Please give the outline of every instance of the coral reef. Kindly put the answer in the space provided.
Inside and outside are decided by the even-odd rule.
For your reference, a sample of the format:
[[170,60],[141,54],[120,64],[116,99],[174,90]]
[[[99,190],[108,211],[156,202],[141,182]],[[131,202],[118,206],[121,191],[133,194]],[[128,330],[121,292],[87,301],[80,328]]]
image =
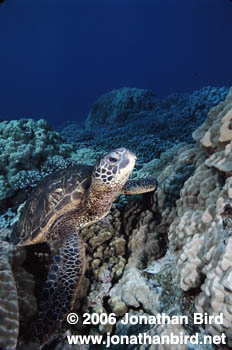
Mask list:
[[97,102],[93,105],[85,122],[85,128],[88,129],[109,125],[122,124],[126,121],[133,120],[133,115],[141,112],[150,111],[155,107],[157,102],[155,95],[152,91],[140,89],[132,88],[124,88],[126,87],[111,91],[100,97]]
[[86,266],[86,274],[87,280],[84,278],[81,283],[80,291],[76,304],[76,308],[78,308],[80,304],[80,300],[85,297],[88,290],[88,295],[84,303],[82,301],[82,311],[87,310],[90,308],[96,308],[103,307],[105,303],[103,298],[107,297],[112,286],[121,276],[126,262],[125,257],[126,252],[125,251],[126,241],[121,232],[120,212],[114,205],[110,213],[106,218],[99,222],[81,230],[81,235],[85,243],[87,259]]
[[[80,161],[91,165],[108,148],[119,146],[131,147],[141,158],[136,170],[136,176],[147,173],[155,177],[159,185],[156,193],[134,196],[127,201],[124,197],[114,205],[109,215],[103,220],[81,231],[87,254],[86,269],[74,308],[81,318],[82,312],[114,312],[117,317],[117,325],[94,325],[88,328],[79,323],[68,328],[75,334],[104,334],[109,331],[117,335],[146,333],[147,335],[180,334],[192,335],[198,332],[201,338],[204,334],[219,335],[225,333],[228,346],[232,346],[232,168],[232,88],[223,102],[227,89],[206,88],[189,95],[173,94],[162,102],[144,90],[125,89],[103,96],[92,109],[87,124],[88,128],[73,135],[69,129],[73,145],[66,149],[63,139],[57,141],[57,149],[52,149],[36,160],[32,168],[28,166],[28,160],[17,168],[17,173],[12,173],[17,184],[17,191],[21,192],[37,183],[39,178],[60,168],[64,168]],[[12,298],[6,301],[13,303],[15,309],[14,330],[10,349],[15,350],[19,318],[22,327],[26,327],[27,322],[36,310],[36,300],[33,289],[35,278],[23,268],[31,263],[27,258],[25,264],[25,250],[11,252],[8,242],[1,242],[0,257],[0,284],[4,282],[4,275],[12,288]],[[168,315],[188,315],[190,322],[188,326],[167,324],[149,326],[128,324],[124,325],[120,322],[126,315],[156,315],[162,312]],[[9,230],[16,219],[14,210],[9,208],[0,218],[1,240],[10,240]],[[223,313],[223,322],[195,326],[193,322],[193,312],[199,312],[214,316]],[[162,350],[170,348],[165,344],[144,345],[112,345],[112,349]],[[68,345],[63,333],[68,326],[64,323],[56,349],[75,347]],[[214,349],[214,346],[197,344],[194,349]],[[181,136],[177,120],[183,130],[189,124],[189,130]],[[191,345],[180,345],[176,349],[193,349]],[[10,307],[6,306],[4,310],[7,319]],[[15,131],[11,137],[18,143]],[[188,133],[194,130],[191,142]],[[4,304],[5,296],[2,294],[0,302]],[[113,110],[109,119],[106,113]],[[52,253],[56,250],[56,246],[51,246]],[[127,120],[126,125],[120,125],[123,120]],[[162,142],[166,136],[170,142]],[[19,127],[27,125],[24,120]],[[9,336],[10,327],[4,335]],[[86,349],[79,345],[74,348]],[[172,131],[165,129],[166,124]],[[100,138],[97,133],[103,131]],[[117,105],[118,101],[122,102],[121,106]],[[19,139],[20,145],[25,141]]]
[[[7,236],[9,233],[8,228],[12,227],[17,220],[18,219],[16,214],[11,208],[7,208],[9,209],[1,215],[0,216],[0,222],[1,238],[5,240],[9,240]],[[3,235],[5,234],[6,236]],[[5,229],[7,230],[4,230]]]
[[198,151],[194,160],[195,170],[193,174],[185,183],[181,191],[181,196],[177,203],[177,216],[170,227],[169,234],[170,247],[175,252],[177,263],[177,279],[182,289],[188,291],[194,288],[200,288],[195,304],[197,310],[214,316],[223,313],[223,324],[213,323],[205,327],[211,335],[225,333],[227,337],[228,345],[232,345],[231,325],[232,321],[232,295],[231,280],[232,276],[231,259],[232,254],[231,247],[231,230],[230,221],[232,209],[232,198],[231,187],[232,181],[230,159],[230,150],[232,138],[232,133],[230,128],[232,117],[232,88],[225,101],[210,110],[207,120],[192,134],[198,145]]
[[[129,258],[122,277],[119,281],[110,291],[111,299],[117,298],[116,303],[123,302],[127,307],[154,314],[162,310],[167,314],[172,310],[171,305],[175,308],[174,314],[182,314],[188,305],[190,320],[194,310],[212,316],[223,314],[223,324],[213,323],[204,325],[206,332],[212,335],[218,335],[225,334],[229,347],[232,343],[231,328],[232,319],[231,294],[231,259],[232,195],[231,188],[232,184],[230,163],[232,134],[230,128],[232,116],[232,89],[225,100],[211,110],[206,121],[193,135],[198,145],[179,145],[162,155],[160,160],[153,160],[141,169],[157,175],[159,186],[153,202],[149,203],[147,208],[140,205],[136,202],[129,205],[123,214],[126,219],[125,231],[128,236],[128,246]],[[162,287],[159,293],[146,282],[141,272],[152,260],[156,260],[154,265],[157,269],[157,257],[164,255],[168,244],[175,255],[177,266],[173,265],[173,274],[170,279],[174,283],[173,278],[176,272],[176,288],[172,288],[166,279],[161,278]],[[172,330],[165,330],[165,325],[151,328],[151,334],[161,334]],[[185,334],[192,334],[197,331],[192,324]],[[173,294],[162,300],[159,294],[164,295],[171,289]],[[173,302],[171,297],[181,295],[181,288],[186,294]],[[131,332],[124,327],[117,334],[127,334]],[[164,240],[159,241],[159,237],[168,237],[168,242]],[[161,279],[154,275],[155,285]],[[191,296],[194,288],[196,297]],[[161,349],[166,347],[158,346],[153,348]],[[188,304],[186,299],[190,291]],[[203,334],[203,328],[198,332]],[[167,277],[167,272],[162,275]],[[138,332],[134,329],[134,335]]]
[[42,163],[52,156],[70,157],[73,149],[71,145],[66,143],[62,137],[56,132],[51,129],[48,123],[44,120],[34,121],[30,119],[22,119],[20,120],[5,121],[0,123],[0,189],[0,205],[10,197],[15,196],[20,188],[20,183],[19,179],[23,177],[21,172],[26,172],[31,171],[29,176],[34,179],[27,180],[33,182],[38,170],[40,169]]
[[[112,126],[121,126],[126,123],[134,121],[145,117],[150,112],[158,112],[160,116],[155,116],[158,129],[165,126],[166,122],[163,114],[164,110],[169,113],[181,107],[193,117],[195,115],[195,120],[203,117],[202,111],[207,112],[213,106],[217,105],[220,101],[224,99],[229,89],[207,87],[195,92],[191,95],[185,94],[173,94],[169,96],[164,100],[158,99],[154,93],[148,90],[124,87],[117,90],[111,91],[100,97],[92,107],[85,122],[85,129],[90,130],[97,127]],[[177,119],[176,115],[172,118]],[[179,115],[177,120],[180,122]],[[203,122],[202,118],[199,122]]]
[[131,88],[124,88],[112,91],[100,97],[98,101],[94,104],[85,123],[85,129],[78,126],[68,125],[60,132],[64,137],[71,142],[76,150],[86,147],[95,151],[106,152],[113,148],[124,146],[136,153],[138,157],[137,168],[147,162],[160,157],[161,154],[180,142],[193,142],[191,134],[205,119],[210,108],[216,105],[221,101],[225,99],[228,89],[226,88],[219,88],[207,87],[190,94],[173,94],[162,100],[155,97],[153,92],[146,90]]

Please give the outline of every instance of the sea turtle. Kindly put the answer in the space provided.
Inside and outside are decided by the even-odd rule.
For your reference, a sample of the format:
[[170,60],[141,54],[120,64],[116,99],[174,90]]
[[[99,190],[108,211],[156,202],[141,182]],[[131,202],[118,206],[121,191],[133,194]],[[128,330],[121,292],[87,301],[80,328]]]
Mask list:
[[101,219],[108,214],[115,198],[122,193],[129,194],[141,193],[153,191],[157,185],[155,179],[150,178],[137,180],[127,180],[135,165],[136,157],[133,153],[123,147],[114,150],[102,158],[95,167],[83,165],[61,170],[46,177],[41,182],[32,192],[22,210],[14,231],[14,237],[18,237],[18,246],[24,246],[51,240],[58,240],[60,247],[51,267],[42,294],[38,313],[32,328],[35,337],[39,339],[40,343],[44,344],[50,336],[63,320],[72,307],[77,293],[80,280],[83,273],[85,258],[84,250],[81,238],[78,233],[80,229]]

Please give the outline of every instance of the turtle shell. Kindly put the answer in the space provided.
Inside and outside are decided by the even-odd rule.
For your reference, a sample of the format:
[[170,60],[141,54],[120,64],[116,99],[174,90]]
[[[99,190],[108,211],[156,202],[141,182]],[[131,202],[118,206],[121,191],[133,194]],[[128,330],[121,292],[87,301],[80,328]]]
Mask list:
[[33,243],[43,230],[46,230],[47,225],[55,221],[57,217],[68,211],[78,207],[83,199],[87,190],[90,185],[93,166],[79,165],[67,169],[63,169],[47,176],[34,188],[21,211],[20,216],[13,233],[13,241],[17,244],[28,244]]

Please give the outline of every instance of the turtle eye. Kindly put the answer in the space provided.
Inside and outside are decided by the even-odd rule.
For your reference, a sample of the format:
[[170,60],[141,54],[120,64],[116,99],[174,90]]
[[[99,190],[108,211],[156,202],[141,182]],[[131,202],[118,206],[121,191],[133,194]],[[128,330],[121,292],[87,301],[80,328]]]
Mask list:
[[109,157],[109,161],[113,163],[117,162],[117,159],[113,157]]

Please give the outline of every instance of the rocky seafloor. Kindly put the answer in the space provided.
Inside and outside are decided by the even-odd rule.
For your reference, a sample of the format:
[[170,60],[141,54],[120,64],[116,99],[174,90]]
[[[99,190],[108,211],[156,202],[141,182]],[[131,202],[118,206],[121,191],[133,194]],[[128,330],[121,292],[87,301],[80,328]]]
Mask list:
[[[11,243],[13,227],[18,218],[18,210],[25,201],[32,189],[42,178],[58,169],[65,168],[77,163],[94,164],[99,157],[116,147],[126,147],[136,153],[138,160],[133,176],[138,177],[148,174],[158,179],[158,187],[156,192],[128,197],[122,196],[114,204],[110,213],[106,218],[80,233],[85,240],[87,260],[86,268],[74,309],[81,319],[84,312],[95,313],[116,313],[117,324],[92,325],[84,327],[81,322],[71,327],[65,322],[57,333],[56,338],[46,349],[105,349],[106,345],[68,345],[66,334],[67,329],[73,334],[99,334],[105,336],[109,331],[113,335],[136,335],[143,333],[150,335],[190,335],[199,334],[199,344],[114,344],[109,347],[116,350],[133,349],[228,349],[232,347],[232,140],[232,89],[207,87],[191,94],[174,94],[161,101],[150,91],[125,88],[113,91],[101,97],[92,107],[84,126],[71,121],[53,131],[46,121],[25,119],[14,121],[4,121],[0,123],[0,254],[0,308],[1,312],[0,349],[12,350],[17,348],[17,343],[37,309],[37,301],[49,264],[54,247],[36,246],[32,249],[16,249]],[[127,315],[187,315],[188,324],[122,325],[121,320]],[[194,324],[193,313],[205,313],[210,316],[223,315],[223,322],[219,324],[215,321],[198,325]],[[223,333],[226,337],[226,345],[200,344],[205,335],[219,336]],[[24,350],[36,349],[36,344],[25,345]]]

